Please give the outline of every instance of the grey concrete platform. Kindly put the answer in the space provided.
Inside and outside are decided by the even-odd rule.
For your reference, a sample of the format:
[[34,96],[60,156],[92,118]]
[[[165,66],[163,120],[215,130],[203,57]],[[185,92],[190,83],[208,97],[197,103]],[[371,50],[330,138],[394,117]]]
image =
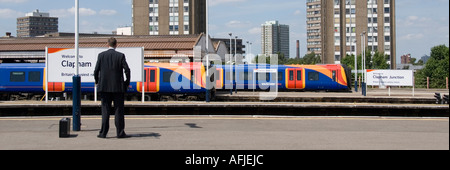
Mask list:
[[[359,103],[386,103],[409,104],[434,104],[435,102],[434,93],[441,93],[441,95],[449,95],[449,89],[416,89],[413,96],[413,89],[408,89],[392,88],[390,96],[387,89],[370,89],[367,94],[367,96],[362,96],[360,91],[358,92],[277,92],[277,98],[271,101],[278,102],[326,102]],[[217,101],[238,102],[250,102],[248,101],[256,102],[260,101],[260,94],[266,94],[263,92],[253,92],[247,91],[230,94],[229,91],[221,91],[217,93]]]
[[112,119],[110,132],[107,139],[100,139],[96,137],[100,128],[101,116],[83,116],[81,120],[81,132],[71,132],[72,138],[58,138],[58,124],[61,117],[0,117],[0,150],[121,150],[386,150],[449,150],[449,118],[414,118],[392,117],[274,117],[252,116],[126,116],[126,132],[133,137],[125,139],[115,139],[115,127]]

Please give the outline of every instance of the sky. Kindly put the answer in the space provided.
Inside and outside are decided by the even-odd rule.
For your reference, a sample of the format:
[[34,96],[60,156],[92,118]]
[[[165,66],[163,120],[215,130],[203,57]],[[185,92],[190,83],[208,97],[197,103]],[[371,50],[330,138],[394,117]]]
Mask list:
[[[210,36],[218,38],[229,38],[229,33],[244,39],[244,42],[248,41],[252,42],[252,54],[259,54],[261,50],[261,25],[266,21],[277,20],[282,24],[290,25],[290,57],[295,57],[296,40],[300,40],[301,46],[301,56],[305,55],[306,51],[306,0],[210,0],[209,19]],[[397,60],[399,64],[401,54],[411,54],[415,59],[430,54],[430,49],[435,46],[444,44],[449,46],[449,0],[396,0],[397,28]],[[42,12],[49,12],[52,17],[59,17],[59,32],[74,32],[74,0],[0,0],[0,37],[7,32],[11,32],[16,36],[16,18],[24,16],[28,13],[38,9]],[[118,27],[130,26],[132,21],[131,0],[80,0],[80,32],[87,33],[110,33]]]

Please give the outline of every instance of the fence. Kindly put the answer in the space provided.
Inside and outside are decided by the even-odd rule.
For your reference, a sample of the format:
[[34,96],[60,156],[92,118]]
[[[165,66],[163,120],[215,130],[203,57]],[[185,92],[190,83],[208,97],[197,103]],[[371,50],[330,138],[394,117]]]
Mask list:
[[438,79],[430,77],[425,77],[427,78],[419,79],[415,79],[415,86],[418,88],[424,88],[428,89],[437,88],[441,89],[446,88],[444,89],[449,89],[449,81],[447,76],[445,79]]

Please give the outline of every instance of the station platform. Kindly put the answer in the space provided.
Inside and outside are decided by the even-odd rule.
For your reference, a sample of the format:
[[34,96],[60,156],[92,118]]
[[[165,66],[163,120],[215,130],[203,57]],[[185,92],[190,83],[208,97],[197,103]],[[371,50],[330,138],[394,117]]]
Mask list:
[[[367,94],[367,96],[362,96],[361,91],[357,92],[277,92],[277,98],[272,102],[333,102],[356,103],[387,103],[410,104],[435,104],[436,100],[434,97],[434,93],[441,93],[441,95],[449,95],[449,89],[415,89],[413,94],[412,89],[404,89],[394,88],[389,91],[388,89],[370,89]],[[233,102],[250,101],[255,102],[260,101],[260,94],[264,94],[266,92],[251,92],[249,91],[230,94],[229,91],[221,91],[217,93],[216,101],[229,101]]]
[[[449,150],[449,118],[415,118],[393,117],[292,117],[238,116],[125,116],[126,125],[125,131],[132,138],[116,139],[114,121],[112,116],[110,132],[105,140],[97,138],[101,124],[101,116],[81,116],[81,131],[77,132],[71,131],[71,138],[59,138],[58,133],[59,127],[58,122],[63,117],[0,117],[0,150],[347,150],[351,149],[362,150]],[[184,163],[185,157],[176,154],[167,156],[168,160],[182,160],[174,163]],[[141,159],[148,159],[146,156]]]

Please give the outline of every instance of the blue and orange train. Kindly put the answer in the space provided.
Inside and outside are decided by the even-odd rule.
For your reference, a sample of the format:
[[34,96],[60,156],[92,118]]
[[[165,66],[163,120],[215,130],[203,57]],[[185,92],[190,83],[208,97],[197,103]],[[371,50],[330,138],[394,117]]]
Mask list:
[[[278,86],[278,91],[351,91],[351,71],[344,65],[332,64],[334,65],[278,65],[275,67],[268,65],[218,65],[211,67],[210,71],[214,72],[211,78],[215,82],[213,91],[229,90],[231,87],[240,91],[257,90],[265,90],[261,85],[270,84]],[[205,96],[206,86],[206,69],[202,63],[186,63],[180,64],[158,63],[146,63],[144,70],[144,87],[147,100],[203,100]],[[44,95],[45,89],[45,64],[19,63],[21,64],[0,64],[0,100],[16,100],[20,96],[25,99],[40,99]],[[54,82],[49,82],[48,87],[51,96],[66,96],[71,94],[73,87],[72,83]],[[129,99],[139,96],[142,92],[142,82],[132,82],[128,90]],[[94,92],[94,83],[82,83],[82,93],[90,98]],[[234,75],[232,79],[230,75]]]

